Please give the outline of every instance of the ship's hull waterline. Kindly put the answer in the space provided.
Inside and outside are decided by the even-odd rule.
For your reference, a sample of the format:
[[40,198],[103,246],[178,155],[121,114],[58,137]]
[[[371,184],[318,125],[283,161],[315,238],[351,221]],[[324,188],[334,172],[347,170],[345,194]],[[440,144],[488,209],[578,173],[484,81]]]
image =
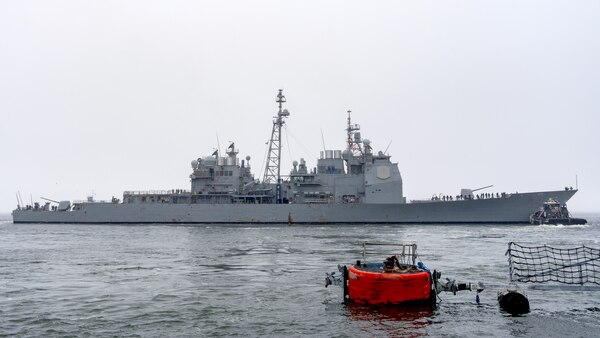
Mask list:
[[64,223],[99,224],[281,224],[422,224],[509,223],[513,224],[528,223],[530,214],[551,197],[566,203],[578,190],[560,190],[553,191],[509,194],[507,197],[453,201],[437,201],[401,204],[180,204],[158,203],[102,203],[98,202],[81,204],[79,210],[59,211],[29,210],[13,210],[13,223]]

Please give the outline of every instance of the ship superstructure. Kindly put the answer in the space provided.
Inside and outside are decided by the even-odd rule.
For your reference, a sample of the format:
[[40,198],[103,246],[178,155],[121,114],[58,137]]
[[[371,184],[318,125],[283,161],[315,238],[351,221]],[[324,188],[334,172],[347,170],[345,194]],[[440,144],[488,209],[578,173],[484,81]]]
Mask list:
[[250,157],[240,160],[238,156],[239,151],[232,142],[226,151],[226,156],[221,156],[217,150],[210,156],[201,157],[192,161],[191,191],[167,191],[160,194],[155,193],[125,192],[123,196],[124,203],[173,203],[196,204],[324,204],[397,204],[405,202],[402,193],[402,180],[397,164],[390,161],[390,156],[380,151],[374,155],[369,139],[361,139],[360,126],[352,123],[350,110],[347,119],[347,146],[346,150],[322,150],[315,169],[309,170],[304,159],[294,161],[292,172],[283,179],[281,173],[281,128],[291,113],[281,105],[286,101],[281,89],[276,100],[280,108],[274,119],[263,181],[256,181],[250,170]]
[[287,100],[280,89],[276,99],[279,109],[274,119],[263,180],[257,180],[251,172],[250,157],[238,158],[239,150],[232,142],[223,155],[217,150],[209,156],[200,157],[191,161],[190,188],[161,191],[124,191],[122,201],[114,198],[109,202],[98,202],[91,199],[85,202],[60,201],[53,207],[49,202],[42,206],[19,206],[13,213],[14,223],[41,222],[60,223],[298,223],[527,223],[531,212],[550,197],[566,202],[577,190],[539,192],[519,194],[482,194],[476,198],[469,189],[469,195],[407,203],[403,193],[402,179],[397,163],[391,162],[391,156],[381,151],[374,152],[370,140],[362,138],[359,125],[353,123],[348,110],[346,133],[346,150],[321,150],[316,167],[310,169],[303,158],[293,162],[293,168],[288,176],[281,175],[281,139],[282,127],[291,113],[282,106]]

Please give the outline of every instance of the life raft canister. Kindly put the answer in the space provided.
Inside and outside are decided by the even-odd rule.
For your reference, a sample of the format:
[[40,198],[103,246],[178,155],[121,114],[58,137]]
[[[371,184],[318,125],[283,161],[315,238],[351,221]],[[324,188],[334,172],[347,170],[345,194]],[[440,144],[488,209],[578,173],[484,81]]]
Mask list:
[[364,271],[350,265],[348,272],[348,292],[351,300],[359,303],[372,304],[398,304],[406,302],[411,302],[426,301],[430,300],[431,290],[431,280],[430,273],[424,271],[412,273],[385,273]]

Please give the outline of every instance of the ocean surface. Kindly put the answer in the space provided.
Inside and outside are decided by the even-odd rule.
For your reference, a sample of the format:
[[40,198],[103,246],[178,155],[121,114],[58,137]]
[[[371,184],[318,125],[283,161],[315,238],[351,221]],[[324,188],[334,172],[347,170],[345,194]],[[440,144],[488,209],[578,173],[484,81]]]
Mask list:
[[[508,242],[600,247],[600,215],[584,215],[591,223],[583,226],[466,225],[288,226],[72,225],[12,224],[10,215],[1,215],[0,220],[0,336],[169,336],[234,336],[255,337],[270,336],[371,337],[375,336],[518,337],[600,337],[600,291],[585,291],[560,288],[541,289],[524,286],[530,300],[531,312],[522,316],[511,316],[498,309],[497,294],[508,282],[508,264],[505,254]],[[420,258],[429,268],[441,271],[443,277],[469,282],[482,281],[487,287],[476,304],[474,292],[442,293],[438,306],[419,308],[374,307],[342,304],[341,288],[336,286],[324,287],[325,272],[337,271],[337,264],[347,264],[361,258],[361,245],[365,241],[417,243]]]

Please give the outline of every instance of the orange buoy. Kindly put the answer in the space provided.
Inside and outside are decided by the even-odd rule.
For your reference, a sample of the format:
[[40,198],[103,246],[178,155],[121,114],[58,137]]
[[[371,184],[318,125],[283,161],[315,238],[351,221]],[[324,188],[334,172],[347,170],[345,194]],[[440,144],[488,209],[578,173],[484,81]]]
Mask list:
[[348,270],[348,293],[350,300],[360,303],[371,304],[392,304],[428,302],[435,299],[435,292],[432,292],[432,283],[430,273],[425,271],[399,272],[394,271],[390,272],[379,271],[381,272],[369,271],[360,267],[350,266]]

